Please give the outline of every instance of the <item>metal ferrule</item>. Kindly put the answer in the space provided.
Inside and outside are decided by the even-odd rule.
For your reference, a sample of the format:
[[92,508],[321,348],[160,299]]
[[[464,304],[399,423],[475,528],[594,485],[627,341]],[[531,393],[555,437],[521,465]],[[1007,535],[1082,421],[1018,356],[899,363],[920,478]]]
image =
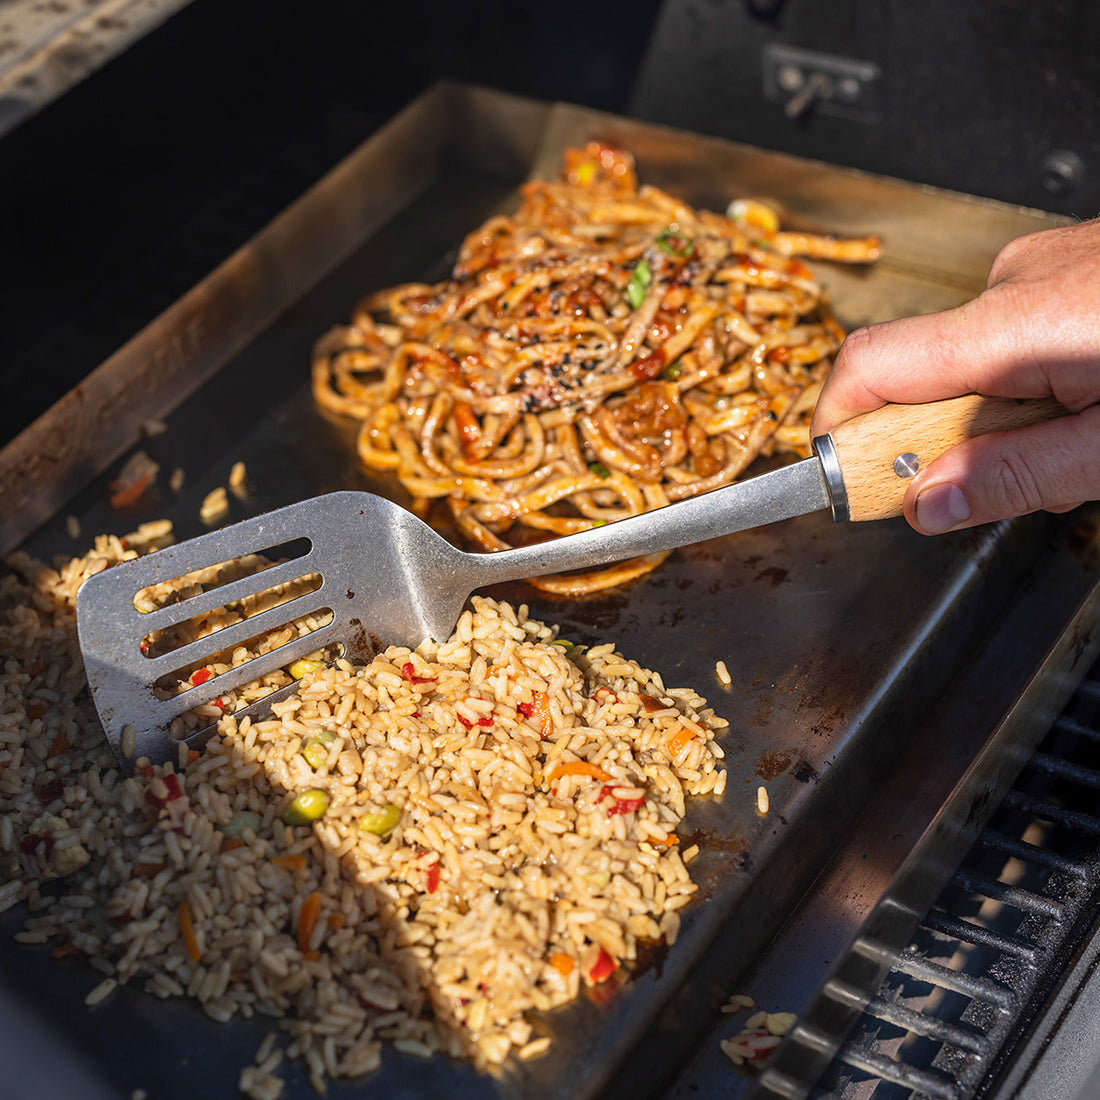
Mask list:
[[829,494],[833,519],[837,522],[850,520],[850,513],[845,485],[834,443],[831,435],[823,435],[812,439],[812,447],[821,464],[827,490]]

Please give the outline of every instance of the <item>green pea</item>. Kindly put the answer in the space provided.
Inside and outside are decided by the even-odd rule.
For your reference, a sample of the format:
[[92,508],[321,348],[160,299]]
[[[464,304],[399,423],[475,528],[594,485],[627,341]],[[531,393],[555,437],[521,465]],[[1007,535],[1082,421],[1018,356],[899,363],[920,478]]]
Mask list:
[[323,730],[309,736],[303,744],[301,752],[306,761],[316,771],[328,761],[329,747],[337,737],[332,731]]
[[309,673],[324,668],[325,664],[323,661],[310,659],[302,659],[292,662],[288,667],[288,673],[296,680],[300,680]]
[[314,788],[305,791],[296,796],[283,813],[283,821],[290,826],[306,825],[321,819],[328,810],[331,800],[329,794],[325,790]]
[[360,817],[359,826],[360,830],[382,837],[386,836],[396,827],[400,820],[401,812],[397,806],[392,804],[385,804],[379,809],[366,812]]

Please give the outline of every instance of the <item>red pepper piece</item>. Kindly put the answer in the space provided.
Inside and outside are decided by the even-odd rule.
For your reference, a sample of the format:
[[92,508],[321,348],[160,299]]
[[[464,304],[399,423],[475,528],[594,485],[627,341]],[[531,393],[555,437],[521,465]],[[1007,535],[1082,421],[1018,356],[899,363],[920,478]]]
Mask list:
[[23,853],[32,855],[40,843],[44,844],[46,858],[48,859],[52,853],[53,843],[52,834],[27,833],[20,840],[20,848]]
[[588,977],[594,984],[598,984],[610,977],[619,966],[613,957],[601,946],[598,955],[589,972]]
[[64,788],[61,780],[55,780],[36,789],[35,794],[39,801],[44,805],[51,803],[62,795]]
[[440,881],[440,871],[438,862],[434,862],[426,869],[426,886],[428,894],[433,894],[438,888]]
[[481,432],[479,423],[476,418],[471,407],[468,403],[459,401],[455,403],[452,415],[455,424],[460,436],[462,449],[467,458],[473,457],[477,447],[481,440]]
[[628,813],[637,810],[645,801],[644,796],[633,798],[619,798],[613,795],[613,785],[603,785],[595,801],[599,805],[605,797],[610,797],[611,803],[607,810],[609,816]]
[[459,721],[467,730],[476,725],[480,727],[490,727],[494,724],[492,717],[488,715],[480,715],[476,721],[472,721],[459,714],[455,714]]
[[630,372],[637,380],[642,381],[657,377],[665,367],[667,360],[667,354],[664,348],[660,348],[647,356],[636,360],[630,364]]
[[206,682],[212,678],[215,674],[209,668],[201,668],[192,673],[190,677],[192,685],[198,686]]
[[415,666],[411,661],[403,664],[402,669],[402,675],[410,684],[415,685],[426,683],[435,682],[436,678],[417,675]]

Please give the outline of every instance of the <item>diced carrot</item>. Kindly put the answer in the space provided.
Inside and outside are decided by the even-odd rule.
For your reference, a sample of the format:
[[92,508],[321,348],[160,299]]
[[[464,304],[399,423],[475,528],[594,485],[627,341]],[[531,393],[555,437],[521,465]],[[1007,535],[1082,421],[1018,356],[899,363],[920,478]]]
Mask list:
[[308,952],[314,929],[321,911],[322,899],[319,892],[314,891],[309,894],[303,902],[300,913],[297,934],[298,945],[302,952]]
[[72,943],[65,943],[56,947],[51,950],[51,958],[58,960],[68,957],[83,955],[84,951]]
[[305,869],[307,862],[305,855],[300,853],[295,853],[276,856],[271,859],[271,863],[292,872],[296,872]]
[[189,765],[198,761],[201,755],[200,751],[196,749],[187,749],[187,764]]
[[185,898],[180,904],[178,911],[178,922],[182,938],[189,957],[193,962],[197,962],[201,957],[201,953],[195,933],[189,901]]
[[586,761],[571,761],[555,767],[550,774],[549,781],[553,783],[558,777],[573,775],[581,775],[588,776],[601,781],[608,781],[611,776],[598,766]]
[[64,733],[59,733],[52,741],[48,756],[50,758],[60,755],[70,748],[70,742],[68,737]]
[[516,708],[527,717],[533,718],[541,723],[540,736],[544,739],[549,736],[553,729],[553,718],[547,693],[535,691],[531,703],[522,703]]
[[219,851],[223,853],[242,847],[245,842],[239,837],[233,837],[223,840]]
[[680,754],[695,735],[695,730],[687,726],[681,726],[676,732],[671,735],[665,743],[666,750],[671,756],[675,757]]
[[47,667],[44,659],[35,659],[22,668],[25,675],[34,676],[44,671]]
[[575,964],[573,957],[561,951],[550,956],[548,960],[549,964],[560,974],[564,977],[568,977],[573,971]]
[[46,713],[49,707],[44,703],[33,703],[27,705],[25,709],[26,717],[31,720],[37,719],[43,717]]
[[320,957],[320,952],[316,949],[311,949],[303,952],[303,958],[307,961],[317,961]]
[[670,848],[679,844],[680,842],[679,837],[674,833],[669,833],[664,840],[651,840],[651,843],[662,845],[667,848]]
[[166,868],[167,864],[163,862],[150,863],[140,862],[135,865],[135,874],[141,877],[146,877],[153,878]]
[[130,484],[125,486],[110,494],[110,505],[116,509],[121,509],[137,501],[152,483],[154,476],[150,473],[145,473]]
[[327,927],[330,931],[339,929],[344,927],[345,923],[345,919],[342,913],[337,912],[329,915],[326,923]]

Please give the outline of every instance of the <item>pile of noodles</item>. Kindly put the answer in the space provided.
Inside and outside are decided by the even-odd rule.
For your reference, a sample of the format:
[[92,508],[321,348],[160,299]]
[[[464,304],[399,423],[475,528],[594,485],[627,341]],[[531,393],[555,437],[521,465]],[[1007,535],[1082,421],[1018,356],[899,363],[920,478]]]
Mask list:
[[[807,453],[809,416],[844,332],[833,316],[821,286],[799,257],[870,263],[880,252],[876,238],[848,239],[782,231],[772,208],[752,200],[732,203],[727,216],[696,209],[652,186],[639,186],[629,153],[596,143],[566,153],[562,180],[527,182],[516,214],[490,218],[464,240],[450,278],[436,285],[407,284],[373,293],[358,306],[350,323],[322,337],[313,356],[313,392],[323,408],[359,419],[358,454],[369,469],[394,471],[422,514],[444,501],[460,531],[475,545],[491,552],[536,539],[582,531],[728,484],[761,453]],[[576,595],[622,583],[655,568],[666,555],[659,553],[588,573],[534,578],[531,583],[548,592]]]

